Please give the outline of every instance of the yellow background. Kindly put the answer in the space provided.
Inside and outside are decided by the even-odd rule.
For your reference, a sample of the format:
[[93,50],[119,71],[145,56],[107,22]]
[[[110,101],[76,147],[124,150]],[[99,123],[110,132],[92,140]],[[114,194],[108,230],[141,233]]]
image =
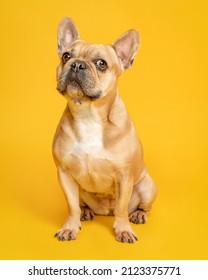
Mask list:
[[[1,211],[0,224],[0,259],[208,259],[208,252],[208,107],[207,74],[208,30],[207,1],[185,1],[181,0],[167,1],[128,1],[98,0],[78,1],[60,0],[12,1],[2,0],[0,6],[1,36],[0,51],[0,80],[0,181],[0,207]],[[112,228],[113,217],[95,217],[93,222],[84,222],[77,241],[59,242],[52,236],[64,223],[67,213],[67,205],[62,191],[58,184],[51,152],[51,144],[54,132],[66,102],[56,91],[55,71],[58,61],[56,50],[56,31],[59,20],[66,15],[71,16],[75,21],[83,39],[95,43],[111,43],[125,31],[131,28],[139,29],[141,37],[141,49],[131,70],[125,72],[119,81],[119,89],[137,129],[144,148],[146,164],[159,189],[159,194],[146,225],[132,225],[139,236],[139,241],[135,245],[116,242]]]

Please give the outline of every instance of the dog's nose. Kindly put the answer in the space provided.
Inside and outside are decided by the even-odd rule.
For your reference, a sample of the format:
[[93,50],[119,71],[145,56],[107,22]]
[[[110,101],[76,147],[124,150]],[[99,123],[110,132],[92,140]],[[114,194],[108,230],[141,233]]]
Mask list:
[[80,72],[78,71],[82,70],[86,69],[86,65],[84,61],[77,60],[73,62],[71,66],[72,71],[76,72]]

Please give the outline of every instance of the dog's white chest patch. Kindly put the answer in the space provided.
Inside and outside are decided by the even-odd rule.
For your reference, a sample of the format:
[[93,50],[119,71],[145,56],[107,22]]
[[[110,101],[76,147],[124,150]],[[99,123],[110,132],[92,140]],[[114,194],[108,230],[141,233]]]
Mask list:
[[77,124],[79,133],[79,140],[76,145],[76,148],[88,154],[96,154],[101,148],[102,150],[103,145],[102,136],[103,138],[102,132],[102,128],[100,124],[92,121],[93,120],[85,120],[84,122],[80,122]]
[[93,155],[97,154],[102,150],[103,146],[103,131],[102,126],[98,119],[95,111],[93,114],[86,111],[83,117],[76,120],[77,139],[73,148],[73,149],[72,153],[74,154],[82,152],[86,154]]

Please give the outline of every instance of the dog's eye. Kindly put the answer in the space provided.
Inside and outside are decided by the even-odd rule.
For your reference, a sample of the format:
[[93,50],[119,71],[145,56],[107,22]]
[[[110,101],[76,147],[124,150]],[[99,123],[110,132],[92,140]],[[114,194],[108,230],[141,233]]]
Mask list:
[[71,57],[71,53],[67,52],[65,52],[62,56],[62,61],[64,65]]
[[100,59],[96,61],[96,66],[98,70],[103,71],[107,69],[107,64],[104,60]]

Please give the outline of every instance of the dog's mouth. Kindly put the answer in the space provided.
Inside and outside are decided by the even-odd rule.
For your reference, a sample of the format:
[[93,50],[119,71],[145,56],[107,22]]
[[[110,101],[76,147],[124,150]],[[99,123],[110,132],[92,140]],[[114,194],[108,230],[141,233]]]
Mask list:
[[100,90],[96,90],[93,86],[94,83],[89,79],[87,81],[86,77],[77,77],[77,75],[75,75],[70,71],[66,74],[61,76],[61,77],[58,82],[57,90],[64,96],[68,95],[74,102],[75,103],[80,103],[80,104],[85,100],[95,101],[101,97],[102,91]]
[[82,83],[79,81],[75,79],[71,79],[73,80],[69,81],[69,83],[67,87],[67,90],[69,86],[69,90],[71,88],[73,88],[78,91],[84,94],[85,94],[85,92],[82,86]]

